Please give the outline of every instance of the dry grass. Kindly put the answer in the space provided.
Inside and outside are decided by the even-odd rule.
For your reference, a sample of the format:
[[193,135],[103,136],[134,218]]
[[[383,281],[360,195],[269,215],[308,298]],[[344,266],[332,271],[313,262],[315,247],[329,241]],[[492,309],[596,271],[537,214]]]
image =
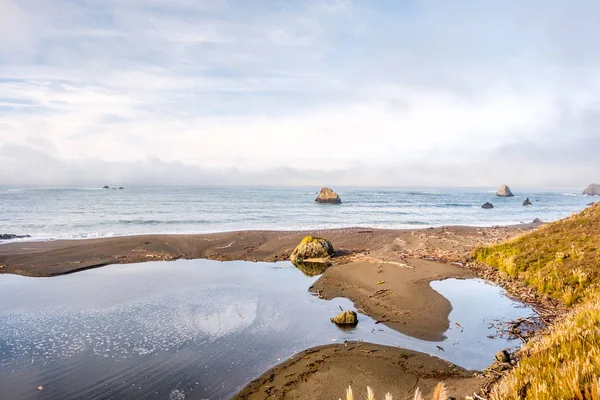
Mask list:
[[476,250],[475,255],[478,260],[487,263],[512,276],[518,277],[541,292],[561,300],[572,309],[566,317],[553,325],[545,335],[528,343],[521,351],[521,359],[518,365],[492,389],[491,399],[528,399],[532,400],[559,399],[600,400],[600,289],[600,204],[566,219],[545,226],[537,231],[502,244],[483,247]]
[[[444,383],[440,382],[435,388],[431,398],[431,400],[448,400],[449,398],[447,393],[447,389]],[[346,400],[355,400],[351,386],[346,389]],[[419,388],[417,388],[414,395],[413,400],[425,400],[425,398],[423,397]],[[375,400],[375,395],[373,391],[370,387],[367,387],[367,400]],[[393,396],[389,393],[385,393],[384,400],[393,400]]]
[[585,298],[590,286],[600,281],[600,204],[596,204],[580,213],[560,221],[543,226],[535,232],[524,235],[502,244],[480,247],[475,250],[474,255],[478,260],[492,266],[509,275],[521,278],[529,285],[533,285],[540,292],[561,300],[568,306],[572,306]]

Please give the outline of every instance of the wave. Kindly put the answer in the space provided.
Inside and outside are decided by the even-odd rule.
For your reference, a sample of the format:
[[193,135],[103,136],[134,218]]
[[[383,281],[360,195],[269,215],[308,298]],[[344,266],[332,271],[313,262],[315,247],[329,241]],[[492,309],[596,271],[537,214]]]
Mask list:
[[117,223],[124,225],[166,225],[199,224],[206,224],[211,223],[211,221],[205,220],[161,220],[156,220],[134,219],[129,220],[118,220]]

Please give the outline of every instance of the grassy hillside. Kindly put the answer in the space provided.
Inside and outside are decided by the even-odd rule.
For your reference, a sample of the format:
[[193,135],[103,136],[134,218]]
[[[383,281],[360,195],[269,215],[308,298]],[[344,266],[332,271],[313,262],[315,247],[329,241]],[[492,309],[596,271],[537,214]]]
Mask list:
[[567,306],[573,306],[569,314],[558,322],[542,337],[528,343],[521,351],[522,357],[517,367],[498,383],[494,389],[491,399],[540,399],[600,399],[600,290],[600,203],[572,217],[547,225],[536,231],[505,243],[478,248],[474,254],[477,259],[511,275],[523,279],[527,284],[535,286],[539,291],[563,300]]
[[495,267],[509,275],[521,277],[528,285],[533,285],[541,292],[562,300],[567,306],[571,306],[584,298],[591,287],[600,281],[600,204],[596,204],[580,213],[560,221],[546,225],[535,232],[502,244],[478,248],[474,255],[480,261]]

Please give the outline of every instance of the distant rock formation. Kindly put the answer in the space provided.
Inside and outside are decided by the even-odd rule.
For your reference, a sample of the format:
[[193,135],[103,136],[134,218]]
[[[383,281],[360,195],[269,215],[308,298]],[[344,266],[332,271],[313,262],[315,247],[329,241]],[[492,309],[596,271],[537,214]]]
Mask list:
[[125,189],[122,187],[117,188],[120,190],[121,190]]
[[544,222],[541,219],[537,218],[536,218],[531,222],[534,224],[541,224]]
[[315,202],[319,203],[328,204],[340,204],[341,202],[339,195],[329,188],[325,187],[323,188],[322,188],[318,196],[315,200]]
[[295,264],[307,260],[324,259],[329,257],[334,254],[334,249],[332,245],[328,240],[311,236],[306,236],[296,248],[295,248],[290,256],[290,261]]
[[101,188],[106,189],[110,189],[110,187],[108,186],[104,186]]
[[598,184],[592,183],[594,184],[590,184],[583,192],[584,195],[595,196],[600,196],[600,184]]
[[0,240],[9,240],[23,238],[29,238],[32,236],[28,235],[24,235],[6,234],[0,234]]
[[591,202],[586,205],[588,206],[592,206],[596,204],[595,202]]
[[529,199],[528,197],[523,203],[523,206],[531,206],[532,204]]
[[486,209],[493,209],[494,207],[492,203],[487,202],[481,206],[481,208]]
[[348,310],[343,312],[332,318],[331,317],[331,322],[335,323],[336,325],[343,326],[355,326],[358,324],[358,320],[357,313],[353,311],[348,311]]
[[496,196],[503,197],[513,197],[514,195],[511,191],[509,187],[506,185],[502,185],[498,191],[496,192]]

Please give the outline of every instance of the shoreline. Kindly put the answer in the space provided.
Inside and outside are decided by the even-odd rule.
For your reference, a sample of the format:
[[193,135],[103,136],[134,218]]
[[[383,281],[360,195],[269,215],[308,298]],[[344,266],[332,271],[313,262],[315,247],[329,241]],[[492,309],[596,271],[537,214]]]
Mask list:
[[[305,235],[324,236],[343,254],[332,260],[337,264],[347,263],[349,254],[370,254],[374,252],[384,261],[399,256],[393,248],[396,239],[406,242],[407,237],[412,245],[406,246],[404,255],[416,254],[419,259],[429,250],[436,252],[436,242],[428,249],[415,242],[413,235],[421,233],[428,238],[446,232],[474,243],[459,243],[459,252],[466,253],[465,244],[471,251],[476,243],[488,243],[492,240],[501,240],[537,228],[541,224],[523,224],[507,226],[483,227],[458,226],[418,229],[380,229],[357,227],[315,230],[283,231],[258,230],[221,232],[206,234],[165,234],[118,236],[102,238],[37,241],[14,241],[0,244],[0,274],[9,273],[27,276],[49,277],[112,264],[116,264],[203,258],[221,261],[237,260],[274,262],[287,260],[291,252]],[[451,261],[460,261],[454,256]]]
[[[459,226],[410,230],[392,230],[356,228],[304,231],[244,231],[191,235],[147,235],[78,240],[62,240],[43,242],[16,242],[0,245],[0,274],[14,274],[36,277],[58,276],[107,265],[203,258],[221,261],[241,260],[259,262],[288,261],[292,251],[305,235],[319,235],[331,241],[336,251],[333,263],[309,289],[322,298],[345,297],[352,301],[357,309],[398,332],[423,340],[440,341],[448,327],[451,303],[428,285],[431,281],[452,278],[471,278],[479,275],[470,265],[470,254],[476,246],[508,239],[536,229],[541,224],[527,224],[518,226],[485,228]],[[450,385],[451,393],[462,396],[476,392],[487,380],[432,355],[360,342],[361,350],[348,352],[344,345],[328,345],[306,350],[271,369],[245,387],[236,398],[263,398],[277,393],[316,399],[316,393],[329,393],[335,398],[343,396],[348,385],[352,385],[356,393],[364,391],[367,384],[381,394],[390,390],[399,399],[411,394],[418,383],[425,394],[442,378]],[[333,379],[337,380],[335,386],[328,383]]]

